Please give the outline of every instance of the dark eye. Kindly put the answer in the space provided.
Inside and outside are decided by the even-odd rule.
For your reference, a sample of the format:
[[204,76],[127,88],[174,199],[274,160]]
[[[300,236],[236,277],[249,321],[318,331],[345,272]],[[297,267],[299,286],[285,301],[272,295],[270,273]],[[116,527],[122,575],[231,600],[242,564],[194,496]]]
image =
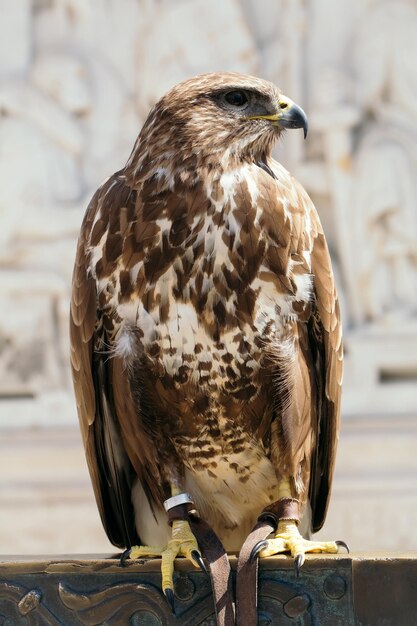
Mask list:
[[248,98],[245,92],[240,90],[233,91],[227,92],[224,96],[225,101],[230,105],[235,107],[240,108],[244,107],[248,102]]

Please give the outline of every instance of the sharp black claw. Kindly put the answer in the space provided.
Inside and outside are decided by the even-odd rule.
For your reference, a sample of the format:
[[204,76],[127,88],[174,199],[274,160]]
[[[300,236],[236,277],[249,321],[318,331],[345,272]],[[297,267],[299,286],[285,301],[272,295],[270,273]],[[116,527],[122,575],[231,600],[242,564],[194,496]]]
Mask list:
[[170,606],[172,611],[174,614],[175,616],[175,608],[174,593],[172,589],[171,588],[167,588],[163,590],[164,592],[164,594]]
[[206,575],[209,576],[209,573],[202,558],[200,554],[197,550],[192,550],[191,552],[191,556],[192,558]]
[[300,572],[301,567],[303,563],[303,556],[300,554],[299,554],[295,557],[294,568],[295,566],[296,577],[299,578]]
[[253,548],[250,554],[249,558],[249,562],[251,562],[256,558],[257,558],[260,552],[267,547],[268,543],[266,540],[262,540],[264,541],[259,541]]
[[341,546],[345,548],[348,554],[350,553],[349,547],[348,547],[347,543],[341,540],[340,540],[335,541],[335,542],[337,546]]
[[125,567],[126,561],[130,556],[131,552],[131,548],[127,549],[121,554],[120,559],[120,567]]

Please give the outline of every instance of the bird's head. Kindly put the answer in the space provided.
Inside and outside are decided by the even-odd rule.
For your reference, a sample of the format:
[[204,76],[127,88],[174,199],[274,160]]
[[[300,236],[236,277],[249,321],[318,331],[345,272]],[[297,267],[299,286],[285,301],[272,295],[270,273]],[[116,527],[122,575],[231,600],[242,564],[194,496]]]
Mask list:
[[307,117],[303,110],[288,98],[283,95],[275,85],[255,77],[233,73],[217,73],[197,76],[175,86],[157,103],[148,116],[138,141],[147,145],[147,150],[150,157],[150,147],[159,154],[168,150],[175,159],[188,154],[189,158],[206,159],[256,159],[269,154],[275,141],[285,128],[303,128],[305,137],[307,133]]

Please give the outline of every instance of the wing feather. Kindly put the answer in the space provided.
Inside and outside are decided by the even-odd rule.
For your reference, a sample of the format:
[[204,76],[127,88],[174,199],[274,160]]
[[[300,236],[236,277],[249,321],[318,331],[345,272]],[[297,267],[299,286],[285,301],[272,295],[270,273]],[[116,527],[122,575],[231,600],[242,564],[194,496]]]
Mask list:
[[[91,273],[89,249],[93,225],[99,223],[102,230],[111,217],[125,206],[130,191],[123,182],[118,184],[114,176],[94,196],[88,208],[82,225],[74,267],[70,319],[71,362],[76,401],[86,458],[101,519],[109,539],[115,545],[122,548],[141,542],[135,524],[135,514],[130,493],[135,482],[139,478],[151,503],[161,499],[157,473],[157,462],[154,449],[142,426],[141,417],[133,400],[122,359],[115,356],[111,358],[98,348],[102,345],[107,345],[106,331],[98,322],[100,315],[98,304],[96,282]],[[115,243],[111,242],[106,252],[112,263],[116,252]],[[100,219],[94,219],[99,212]]]
[[[284,256],[280,263],[269,257],[270,267],[282,284],[284,293],[294,295],[297,289],[287,269],[289,259],[304,272],[310,272],[307,251],[311,251],[311,272],[313,276],[314,296],[311,307],[304,307],[291,331],[292,336],[299,339],[293,345],[299,345],[293,363],[288,364],[292,369],[292,398],[289,410],[281,409],[280,418],[283,442],[281,457],[290,450],[290,459],[286,461],[296,478],[298,466],[302,466],[301,473],[309,474],[308,495],[312,510],[312,530],[317,531],[323,525],[328,505],[334,469],[339,427],[343,359],[342,334],[339,307],[329,252],[319,217],[311,200],[298,182],[284,168],[272,160],[268,161],[274,175],[269,178],[262,172],[258,186],[261,190],[260,198],[268,198],[263,219],[263,226]],[[278,471],[282,471],[283,458],[277,458]],[[280,395],[284,391],[281,382]]]
[[316,444],[312,452],[309,497],[312,510],[312,530],[316,533],[322,526],[326,516],[334,470],[340,420],[341,389],[343,368],[342,328],[341,324],[339,306],[329,252],[326,241],[317,213],[311,203],[311,217],[313,224],[313,235],[314,239],[311,259],[314,278],[315,302],[315,309],[308,323],[308,337],[317,389],[317,404],[316,419],[313,424]]

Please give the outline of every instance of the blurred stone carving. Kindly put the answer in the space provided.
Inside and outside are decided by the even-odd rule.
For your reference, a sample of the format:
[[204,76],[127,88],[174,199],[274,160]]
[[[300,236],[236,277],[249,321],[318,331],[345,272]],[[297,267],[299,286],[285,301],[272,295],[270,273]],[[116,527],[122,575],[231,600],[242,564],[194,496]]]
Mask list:
[[[79,103],[72,79],[79,68],[72,58],[39,58],[34,62],[29,74],[29,80],[9,80],[0,85],[0,106],[2,114],[0,118],[0,209],[3,228],[1,234],[3,246],[15,233],[21,233],[32,228],[35,220],[42,219],[43,213],[56,208],[57,204],[80,200],[83,188],[79,160],[83,150],[84,139],[75,115],[84,103]],[[59,72],[57,66],[62,63],[64,73]]]
[[239,71],[249,73],[256,73],[260,71],[259,55],[237,0],[223,0],[221,10],[216,10],[205,0],[182,0],[178,2],[161,2],[156,14],[155,3],[143,3],[146,7],[144,14],[145,26],[143,35],[137,46],[139,104],[142,117],[147,116],[150,106],[172,86],[186,77],[210,71]]
[[361,302],[361,319],[377,321],[387,317],[410,318],[417,313],[417,183],[416,175],[417,165],[417,76],[413,60],[417,55],[417,3],[409,0],[387,0],[372,7],[366,17],[366,28],[360,29],[355,46],[355,83],[357,87],[357,99],[369,122],[361,135],[355,161],[353,204],[353,227],[351,235],[355,244]]
[[[372,3],[362,12],[360,21],[353,22],[350,45],[352,51],[350,72],[346,65],[329,65],[321,70],[314,92],[314,112],[311,118],[312,126],[320,131],[324,161],[324,188],[329,193],[333,206],[334,234],[333,243],[340,265],[343,285],[346,291],[345,305],[347,358],[345,408],[349,413],[410,411],[417,400],[417,390],[414,382],[417,375],[416,345],[417,283],[417,181],[415,174],[417,167],[417,103],[412,94],[417,91],[417,80],[412,61],[417,49],[417,2],[413,0],[385,0],[378,3]],[[312,186],[318,184],[312,180],[315,171],[307,168]]]
[[[1,346],[0,351],[0,395],[7,398],[24,397],[45,398],[51,393],[60,393],[66,403],[68,398],[62,391],[67,383],[67,368],[61,351],[65,344],[59,333],[59,300],[66,300],[75,239],[81,214],[80,208],[75,208],[85,194],[81,161],[84,144],[84,136],[77,117],[89,107],[89,90],[77,59],[67,54],[43,54],[36,57],[27,71],[27,78],[9,78],[0,85],[0,211],[2,225],[0,237],[0,263],[4,267],[2,285],[4,294],[0,319]],[[6,401],[0,406],[9,413],[10,407]]]

